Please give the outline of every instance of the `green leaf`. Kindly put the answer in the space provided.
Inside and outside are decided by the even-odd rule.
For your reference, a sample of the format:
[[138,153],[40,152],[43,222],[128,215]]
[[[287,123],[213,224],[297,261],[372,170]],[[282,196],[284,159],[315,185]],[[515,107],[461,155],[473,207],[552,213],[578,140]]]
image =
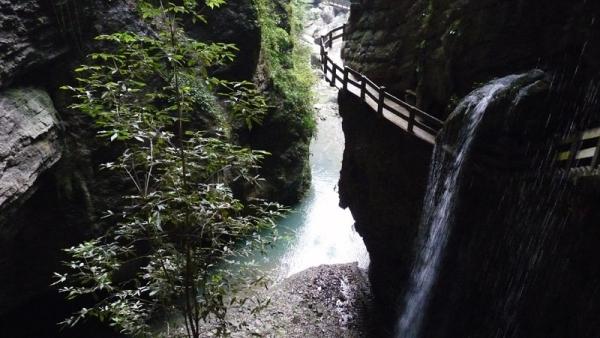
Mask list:
[[219,7],[227,2],[225,1],[227,0],[205,0],[205,3],[209,8],[213,9]]

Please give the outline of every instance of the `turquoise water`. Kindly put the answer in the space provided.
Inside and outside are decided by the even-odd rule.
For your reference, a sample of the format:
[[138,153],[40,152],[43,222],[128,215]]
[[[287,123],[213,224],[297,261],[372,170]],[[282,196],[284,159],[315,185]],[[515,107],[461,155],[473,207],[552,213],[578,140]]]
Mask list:
[[344,146],[344,138],[337,106],[337,90],[330,87],[321,79],[315,89],[318,94],[318,103],[314,106],[317,119],[317,132],[311,144],[311,157],[312,185],[306,196],[293,210],[289,215],[278,223],[280,232],[285,235],[289,235],[290,239],[279,243],[271,252],[264,266],[272,270],[277,278],[281,279],[308,268],[325,264],[332,264],[358,262],[361,267],[368,268],[368,255],[362,239],[353,229],[354,221],[350,212],[339,207],[339,199],[337,188],[342,162]]
[[[358,262],[360,267],[366,269],[369,263],[368,254],[361,237],[353,230],[354,221],[350,211],[339,208],[339,199],[337,188],[342,162],[345,142],[337,102],[338,91],[323,80],[321,71],[315,68],[315,72],[321,77],[313,89],[317,97],[315,108],[315,114],[317,122],[317,130],[310,147],[310,163],[312,175],[312,183],[310,189],[300,203],[293,208],[292,212],[278,223],[279,232],[290,239],[277,242],[277,246],[269,252],[266,258],[259,261],[262,270],[269,271],[276,281],[311,267],[327,264]],[[347,21],[347,14],[335,12],[330,6],[319,6],[310,9],[303,36],[304,42],[312,48],[313,59],[319,59],[320,47],[314,42],[314,38],[323,34]],[[335,44],[331,53],[339,53],[340,44]]]

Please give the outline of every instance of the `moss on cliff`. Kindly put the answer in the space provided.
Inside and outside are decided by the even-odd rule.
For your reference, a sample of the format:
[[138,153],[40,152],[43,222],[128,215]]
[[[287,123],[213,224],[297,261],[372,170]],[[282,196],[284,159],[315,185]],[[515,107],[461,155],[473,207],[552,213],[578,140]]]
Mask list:
[[313,133],[315,126],[312,111],[313,96],[312,89],[315,79],[309,64],[310,51],[307,46],[301,44],[299,39],[302,29],[303,10],[295,0],[287,4],[283,8],[283,12],[278,15],[271,14],[282,10],[277,8],[276,2],[261,0],[256,0],[259,12],[259,18],[262,30],[262,38],[263,60],[266,67],[266,72],[270,79],[276,92],[281,95],[284,102],[293,111],[289,113],[294,113],[301,117],[305,128],[308,132]]
[[275,1],[255,0],[261,32],[261,54],[259,68],[255,79],[267,94],[271,108],[262,125],[250,131],[240,131],[240,138],[254,147],[269,151],[272,155],[264,161],[262,174],[266,179],[261,195],[288,204],[296,203],[310,186],[309,143],[315,128],[312,106],[313,102],[312,86],[314,82],[314,76],[309,63],[309,49],[302,45],[299,38],[302,31],[302,11],[299,2],[282,0]]

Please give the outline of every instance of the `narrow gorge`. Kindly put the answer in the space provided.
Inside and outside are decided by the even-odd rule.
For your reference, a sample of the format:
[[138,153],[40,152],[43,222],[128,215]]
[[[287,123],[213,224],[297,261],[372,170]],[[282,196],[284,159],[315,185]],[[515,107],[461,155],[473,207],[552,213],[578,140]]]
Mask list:
[[315,0],[0,0],[0,337],[208,337],[551,338],[600,336],[600,230],[600,32],[600,3],[587,0]]

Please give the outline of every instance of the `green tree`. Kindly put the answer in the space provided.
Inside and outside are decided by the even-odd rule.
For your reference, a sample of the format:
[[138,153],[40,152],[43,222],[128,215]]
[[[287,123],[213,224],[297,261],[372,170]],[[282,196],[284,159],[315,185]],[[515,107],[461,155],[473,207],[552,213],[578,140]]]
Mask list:
[[[223,334],[229,329],[225,314],[230,306],[246,303],[247,299],[228,296],[243,285],[263,283],[264,279],[244,260],[257,250],[264,250],[276,236],[273,219],[281,215],[280,205],[258,200],[242,202],[235,197],[228,185],[236,180],[257,184],[256,168],[266,153],[242,148],[229,142],[225,135],[186,130],[190,115],[202,106],[193,84],[201,81],[204,87],[224,90],[234,117],[239,118],[250,128],[260,121],[266,110],[265,101],[250,83],[233,84],[211,77],[207,69],[232,61],[236,49],[233,45],[201,42],[189,38],[182,27],[183,19],[191,17],[194,22],[205,20],[197,12],[197,0],[186,0],[175,3],[138,1],[139,12],[154,28],[156,34],[117,33],[96,37],[107,46],[106,51],[90,54],[91,63],[77,68],[78,85],[64,87],[73,92],[76,102],[71,108],[93,116],[99,131],[97,135],[125,149],[114,162],[104,164],[103,168],[125,176],[132,187],[125,197],[122,210],[106,212],[117,223],[105,235],[65,250],[71,258],[66,262],[67,272],[55,274],[61,291],[70,299],[92,294],[98,301],[92,308],[83,308],[62,323],[71,327],[86,317],[96,317],[131,335],[148,335],[150,318],[157,313],[181,313],[188,337],[201,337],[201,320],[215,320],[219,323],[217,334]],[[223,0],[206,0],[206,6],[210,8],[223,4]],[[265,306],[266,302],[257,301],[256,308]]]

